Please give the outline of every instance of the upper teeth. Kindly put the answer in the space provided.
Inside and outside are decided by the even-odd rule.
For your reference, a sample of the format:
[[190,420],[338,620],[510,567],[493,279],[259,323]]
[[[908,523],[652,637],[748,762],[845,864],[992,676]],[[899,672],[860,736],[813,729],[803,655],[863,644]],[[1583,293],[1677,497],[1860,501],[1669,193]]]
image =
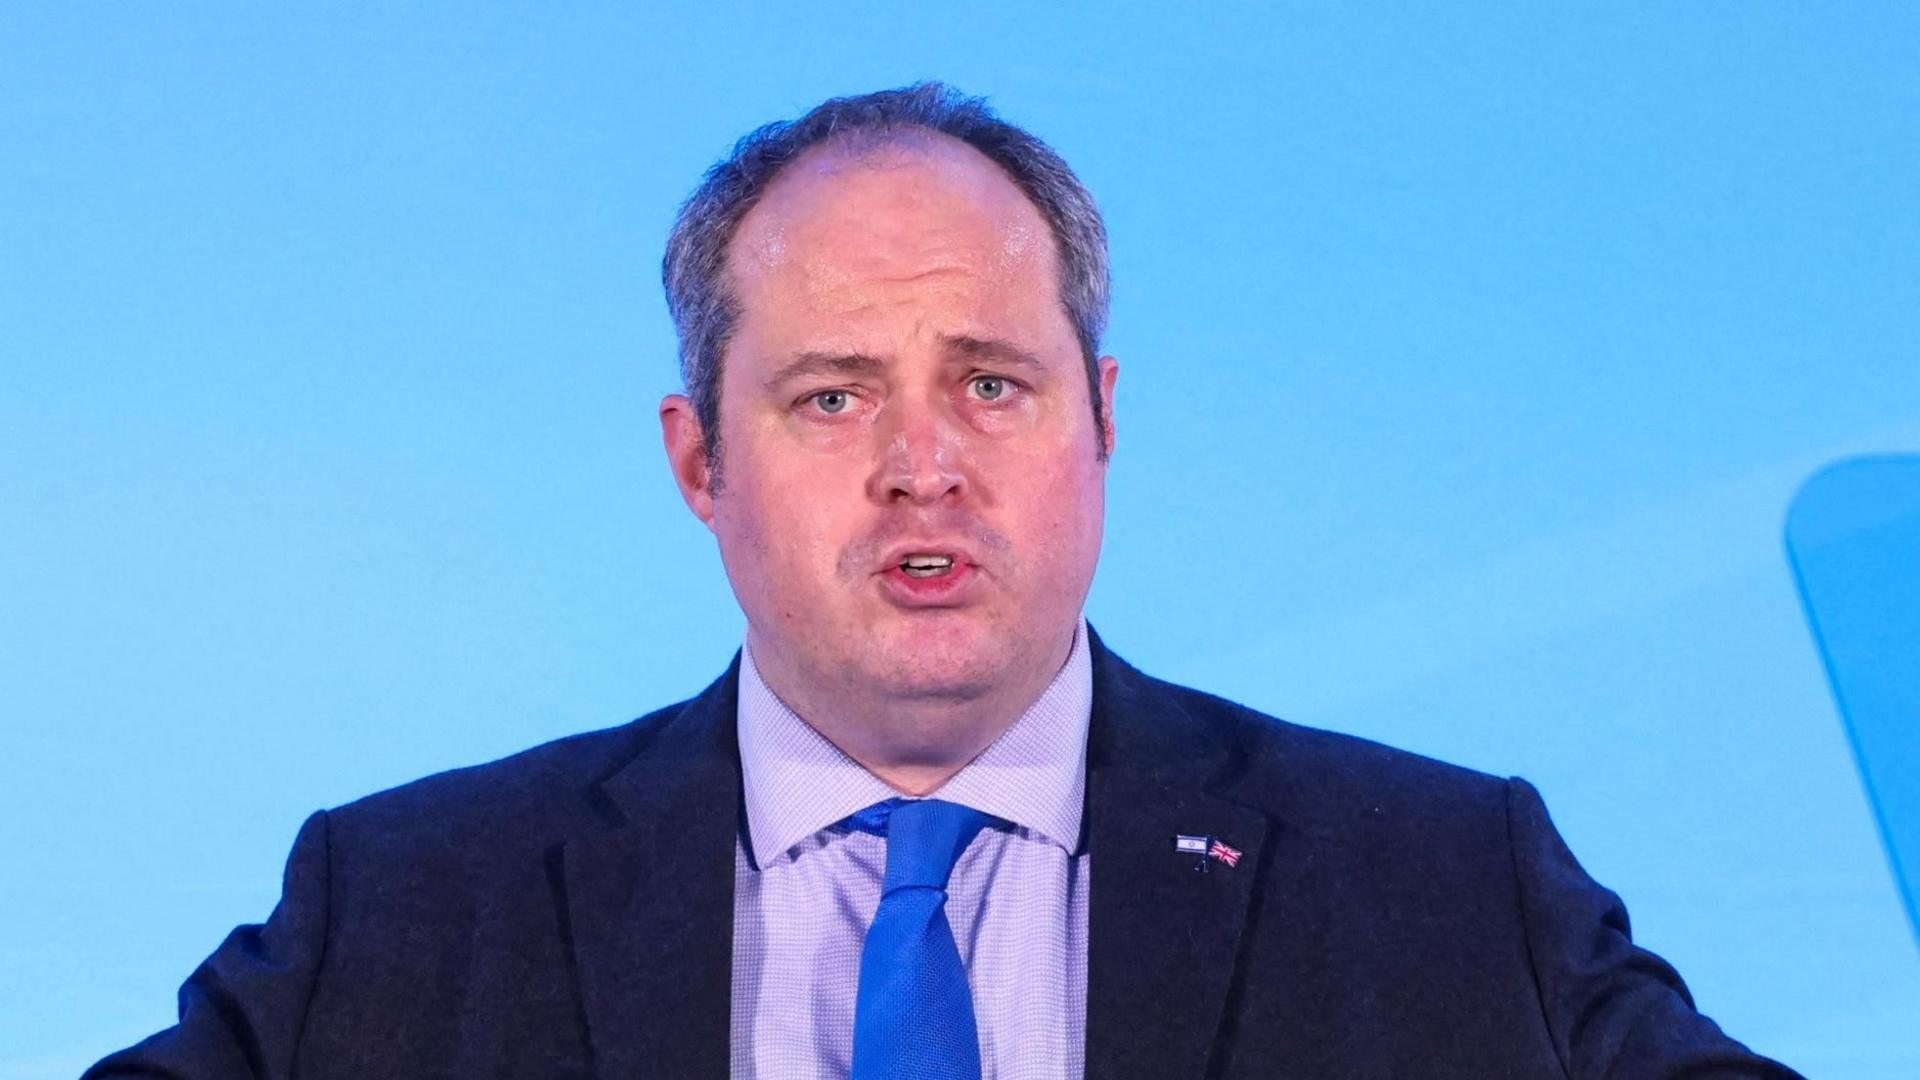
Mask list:
[[940,555],[908,555],[903,562],[903,565],[910,568],[925,569],[945,567],[951,566],[953,561],[952,556]]

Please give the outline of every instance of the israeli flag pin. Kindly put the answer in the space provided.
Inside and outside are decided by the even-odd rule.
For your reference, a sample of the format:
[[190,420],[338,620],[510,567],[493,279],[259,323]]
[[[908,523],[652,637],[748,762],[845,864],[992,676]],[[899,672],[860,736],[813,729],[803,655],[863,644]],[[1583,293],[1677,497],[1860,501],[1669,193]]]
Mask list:
[[1177,853],[1195,855],[1195,870],[1204,873],[1210,869],[1210,860],[1216,860],[1231,868],[1237,865],[1242,853],[1213,836],[1176,835],[1174,839],[1174,847]]

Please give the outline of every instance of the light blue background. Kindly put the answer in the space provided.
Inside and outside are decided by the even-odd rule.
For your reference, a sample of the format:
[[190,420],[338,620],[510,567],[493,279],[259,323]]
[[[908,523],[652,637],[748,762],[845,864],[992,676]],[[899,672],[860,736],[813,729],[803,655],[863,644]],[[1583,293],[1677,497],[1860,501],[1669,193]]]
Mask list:
[[1785,505],[1805,476],[1842,453],[1920,449],[1920,10],[1910,6],[1699,3],[1564,6],[840,5],[542,10],[44,4],[0,6],[0,1003],[0,1078],[60,1076],[171,1021],[173,989],[233,924],[266,916],[296,824],[312,809],[579,729],[609,725],[694,691],[722,669],[741,626],[707,534],[681,508],[662,463],[653,406],[675,381],[656,263],[673,207],[734,136],[827,96],[938,75],[992,100],[1066,153],[1109,213],[1116,284],[1111,349],[1122,361],[1108,544],[1089,615],[1119,651],[1148,670],[1285,715],[1536,782],[1588,870],[1627,897],[1639,939],[1679,965],[1703,1008],[1739,1037],[1817,1077],[1920,1075],[1920,961],[1797,599],[1780,538]]

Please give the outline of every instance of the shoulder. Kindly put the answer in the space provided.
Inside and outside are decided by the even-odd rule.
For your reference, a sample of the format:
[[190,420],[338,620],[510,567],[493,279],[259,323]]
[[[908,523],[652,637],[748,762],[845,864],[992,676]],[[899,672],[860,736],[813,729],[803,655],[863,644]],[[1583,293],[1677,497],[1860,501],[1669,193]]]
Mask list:
[[1162,692],[1193,720],[1230,748],[1213,790],[1231,799],[1262,811],[1306,853],[1333,892],[1353,903],[1414,904],[1438,895],[1487,914],[1511,902],[1512,844],[1509,804],[1516,782],[1360,737],[1289,722],[1217,696],[1162,682]]
[[345,803],[326,812],[335,844],[350,846],[359,858],[377,862],[466,860],[551,843],[592,813],[600,784],[644,751],[655,733],[688,705],[681,701],[618,726],[566,736],[494,761],[440,772]]
[[1179,710],[1195,737],[1223,746],[1226,765],[1218,782],[1245,801],[1315,831],[1406,829],[1415,822],[1418,832],[1468,823],[1478,830],[1497,825],[1504,832],[1510,783],[1507,779],[1350,734],[1295,723],[1210,693],[1161,680],[1128,668],[1141,694]]

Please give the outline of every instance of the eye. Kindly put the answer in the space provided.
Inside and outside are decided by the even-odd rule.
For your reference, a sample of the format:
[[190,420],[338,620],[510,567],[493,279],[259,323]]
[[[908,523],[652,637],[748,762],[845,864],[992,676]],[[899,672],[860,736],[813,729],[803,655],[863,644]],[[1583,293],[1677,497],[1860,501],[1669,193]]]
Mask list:
[[995,401],[1004,397],[1008,389],[1008,384],[1005,379],[994,376],[978,376],[971,381],[971,385],[977,397],[986,401]]
[[826,390],[813,395],[812,400],[815,405],[821,412],[829,414],[837,414],[843,412],[848,406],[851,400],[850,395],[845,390]]

